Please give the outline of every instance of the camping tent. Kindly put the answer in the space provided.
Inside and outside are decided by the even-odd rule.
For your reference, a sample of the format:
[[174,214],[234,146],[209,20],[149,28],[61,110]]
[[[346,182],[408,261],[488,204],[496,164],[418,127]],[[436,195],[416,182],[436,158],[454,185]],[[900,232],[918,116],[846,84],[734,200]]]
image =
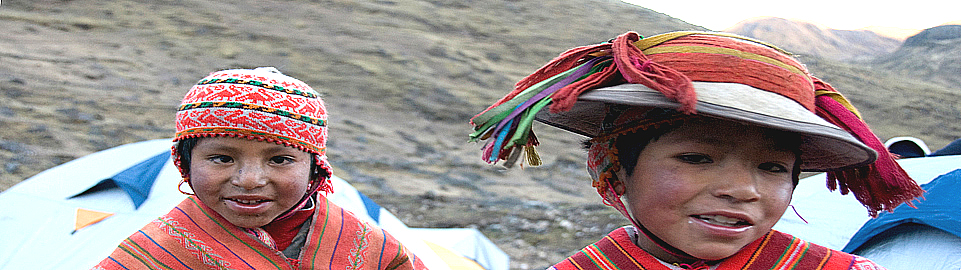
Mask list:
[[927,156],[931,152],[930,150],[924,141],[914,137],[905,136],[903,137],[895,137],[885,141],[884,146],[892,153],[897,154],[903,158],[910,158]]
[[[797,213],[788,210],[773,229],[792,234],[800,239],[841,251],[851,241],[853,236],[871,219],[866,210],[852,195],[843,196],[838,192],[831,192],[825,188],[825,174],[818,174],[801,180],[794,193],[792,204]],[[923,185],[940,176],[961,168],[961,155],[909,158],[897,161],[914,180]],[[884,236],[888,239],[881,242],[889,246],[885,255],[863,253],[859,255],[872,259],[888,256],[901,261],[915,261],[914,258],[893,254],[895,250],[890,248],[893,239],[903,239],[910,236],[889,230]],[[925,227],[914,227],[911,232],[925,231],[911,238],[915,240],[928,239],[937,232]],[[937,245],[950,246],[951,238],[942,237],[937,239]],[[897,253],[914,254],[906,251],[914,248],[904,245],[898,245]],[[881,265],[893,270],[896,268],[882,263]],[[937,268],[915,268],[908,269],[939,269]],[[908,227],[895,227],[900,231]],[[893,213],[900,214],[900,208]],[[928,241],[929,246],[936,245]],[[960,211],[956,208],[952,211]],[[888,214],[882,213],[882,217]]]
[[[185,197],[176,189],[180,180],[179,173],[170,160],[170,140],[161,139],[124,145],[88,155],[42,172],[1,193],[0,229],[0,269],[88,269],[105,257],[125,238],[155,218],[167,212]],[[507,255],[475,230],[441,229],[421,229],[456,234],[463,238],[482,238],[487,241],[477,241],[467,249],[426,241],[392,214],[379,206],[338,177],[332,177],[334,191],[328,199],[363,218],[379,225],[404,243],[432,269],[475,269],[479,266],[489,269],[507,270],[509,263]],[[486,257],[474,257],[470,254],[494,254]]]
[[922,186],[926,192],[924,200],[915,203],[915,207],[904,205],[897,207],[893,212],[880,214],[877,218],[867,221],[847,244],[843,250],[870,258],[890,269],[961,269],[961,203],[958,202],[957,191],[961,190],[961,168],[943,175]]
[[[845,196],[836,191],[832,192],[825,187],[826,179],[825,174],[817,174],[800,180],[795,190],[791,204],[796,211],[788,210],[774,227],[774,229],[791,234],[807,241],[834,249],[841,250],[864,223],[870,219],[866,209],[850,194]],[[920,184],[926,183],[938,176],[952,171],[961,167],[961,156],[943,156],[939,157],[914,158],[898,160],[899,164],[907,171],[910,176]]]

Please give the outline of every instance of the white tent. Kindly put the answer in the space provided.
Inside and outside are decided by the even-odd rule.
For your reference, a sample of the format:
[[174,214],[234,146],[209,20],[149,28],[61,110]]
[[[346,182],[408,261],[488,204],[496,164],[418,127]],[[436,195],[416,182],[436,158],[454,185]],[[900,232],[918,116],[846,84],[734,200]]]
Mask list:
[[[441,230],[420,228],[410,228],[412,232],[429,243],[434,243],[447,248],[458,251],[458,254],[478,262],[486,269],[507,269],[509,260],[507,254],[498,249],[488,247],[497,247],[478,230],[470,228],[454,228]],[[496,262],[501,262],[503,265],[496,267],[490,264]],[[483,262],[491,262],[486,264]]]
[[[843,250],[855,234],[871,219],[866,210],[852,195],[841,196],[839,192],[830,192],[826,187],[826,178],[824,173],[801,179],[794,193],[792,205],[798,213],[788,210],[774,228],[810,242],[838,250]],[[947,251],[952,251],[949,247],[957,247],[958,236],[950,237],[936,237],[942,234],[951,235],[922,224],[927,227],[908,226],[889,231],[855,253],[871,259],[892,270],[901,269],[958,269],[957,265],[946,268],[933,268],[937,265],[946,265]],[[912,178],[920,184],[925,184],[940,176],[961,168],[961,155],[928,157],[902,159],[898,162]],[[922,258],[928,258],[930,268],[917,268]],[[938,239],[938,242],[928,242],[921,244],[924,239]],[[906,268],[898,268],[897,262],[901,262],[901,266]],[[961,202],[959,207],[956,211],[961,211]],[[912,247],[911,242],[919,244]],[[900,207],[894,213],[899,213]]]
[[930,226],[910,223],[900,225],[882,234],[877,235],[874,240],[866,243],[853,253],[868,258],[890,270],[911,270],[918,269],[933,270],[937,269],[948,270],[954,270],[961,269],[961,237]]
[[[88,269],[107,256],[125,238],[155,218],[169,211],[185,197],[177,189],[180,178],[179,173],[170,160],[170,140],[161,139],[125,145],[88,155],[37,174],[0,194],[0,235],[0,269]],[[476,231],[459,231],[455,229],[418,229],[459,235],[465,238],[483,238],[467,248],[428,242],[388,211],[379,206],[338,177],[333,177],[334,191],[328,199],[367,220],[377,224],[392,234],[419,256],[430,269],[457,269],[454,262],[469,259],[489,270],[507,270],[509,263],[507,255]],[[75,231],[79,208],[113,214],[102,221]],[[488,257],[471,257],[477,254],[496,254]],[[153,173],[148,172],[152,166],[156,169]]]

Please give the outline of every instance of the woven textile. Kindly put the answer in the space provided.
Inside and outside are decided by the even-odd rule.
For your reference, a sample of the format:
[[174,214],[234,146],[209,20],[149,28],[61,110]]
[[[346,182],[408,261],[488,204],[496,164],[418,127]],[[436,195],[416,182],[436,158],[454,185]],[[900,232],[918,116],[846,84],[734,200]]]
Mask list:
[[[735,269],[746,270],[779,269],[829,270],[837,269],[852,270],[880,269],[884,268],[862,258],[809,243],[786,234],[772,230],[770,233],[745,247],[741,251],[710,268],[720,270]],[[550,268],[552,270],[585,269],[602,269],[606,270],[621,269],[671,270],[671,268],[645,252],[634,244],[625,228],[621,228],[612,232],[600,241],[586,247],[567,259]]]
[[[269,68],[226,70],[212,73],[201,80],[187,92],[176,115],[176,133],[174,141],[179,141],[186,138],[225,136],[272,142],[297,148],[317,156],[317,164],[330,175],[331,170],[326,157],[327,125],[327,112],[323,102],[311,87],[299,80],[282,74],[275,69]],[[177,152],[173,151],[175,163],[180,167],[180,158]],[[329,191],[329,183],[326,180],[320,190]]]
[[169,213],[152,222],[122,242],[114,252],[93,269],[426,269],[419,260],[394,238],[381,229],[360,220],[351,213],[329,202],[322,196],[317,196],[318,203],[312,221],[307,243],[302,249],[299,258],[286,258],[281,251],[272,248],[253,235],[247,233],[241,228],[231,224],[192,195],[182,202]]

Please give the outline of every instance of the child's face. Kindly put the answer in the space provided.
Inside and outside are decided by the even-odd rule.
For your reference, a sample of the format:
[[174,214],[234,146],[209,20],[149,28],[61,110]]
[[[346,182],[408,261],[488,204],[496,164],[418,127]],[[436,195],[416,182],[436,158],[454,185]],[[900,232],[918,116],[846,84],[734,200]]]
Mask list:
[[192,150],[190,166],[192,188],[202,202],[235,225],[247,228],[254,228],[268,224],[285,211],[296,205],[305,194],[309,184],[310,156],[307,152],[273,143],[242,139],[222,137],[202,138]]
[[[623,186],[629,209],[636,220],[654,234],[672,246],[700,259],[715,260],[729,257],[745,246],[766,234],[779,219],[789,205],[793,190],[792,173],[795,157],[794,152],[776,146],[775,140],[765,135],[761,128],[741,125],[729,121],[707,120],[689,122],[651,142],[641,151],[635,169],[630,177],[619,174],[627,179]],[[642,235],[639,240],[642,248],[663,260],[677,260]]]

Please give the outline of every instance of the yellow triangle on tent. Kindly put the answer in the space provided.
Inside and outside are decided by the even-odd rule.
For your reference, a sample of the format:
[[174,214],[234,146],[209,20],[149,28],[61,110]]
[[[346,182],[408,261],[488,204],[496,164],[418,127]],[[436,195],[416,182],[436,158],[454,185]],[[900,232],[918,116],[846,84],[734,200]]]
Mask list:
[[85,209],[81,208],[77,208],[76,215],[75,226],[74,233],[78,230],[101,221],[106,218],[113,215],[114,213],[103,212]]
[[431,242],[425,240],[426,245],[433,250],[452,270],[484,270],[484,268],[474,261],[458,254],[447,248]]

